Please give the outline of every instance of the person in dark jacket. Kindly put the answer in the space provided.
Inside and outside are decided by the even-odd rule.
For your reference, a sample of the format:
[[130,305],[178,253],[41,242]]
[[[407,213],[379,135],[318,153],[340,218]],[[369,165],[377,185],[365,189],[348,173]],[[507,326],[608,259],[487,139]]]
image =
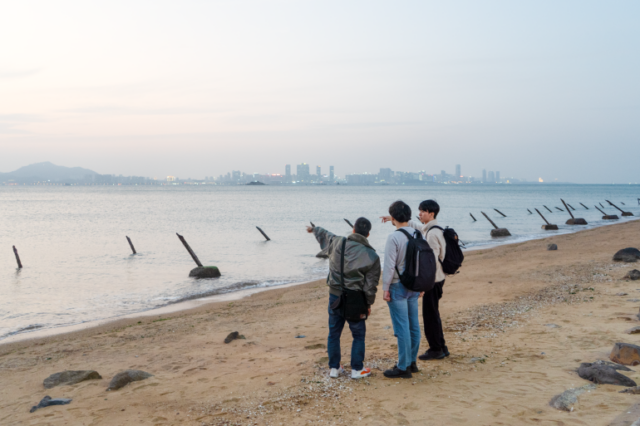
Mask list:
[[341,358],[340,337],[346,321],[349,325],[353,339],[351,354],[351,377],[355,379],[370,376],[370,369],[364,367],[366,324],[364,320],[356,322],[345,320],[337,309],[331,309],[332,304],[342,295],[341,273],[342,240],[347,239],[344,256],[344,285],[346,289],[364,292],[369,309],[368,314],[372,313],[370,307],[374,303],[381,272],[380,259],[367,240],[372,226],[369,220],[365,218],[358,218],[354,225],[353,232],[347,237],[338,236],[320,227],[307,227],[307,232],[314,234],[324,253],[330,258],[330,269],[327,279],[327,284],[329,288],[329,328],[328,345],[329,365],[331,369],[330,377],[337,378],[344,370],[340,363]]

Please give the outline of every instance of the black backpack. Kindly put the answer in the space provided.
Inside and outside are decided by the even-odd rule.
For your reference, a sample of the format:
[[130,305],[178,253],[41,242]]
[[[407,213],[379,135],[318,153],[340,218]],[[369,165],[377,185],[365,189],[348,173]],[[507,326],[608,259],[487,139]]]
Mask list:
[[448,227],[444,229],[438,226],[434,226],[429,229],[429,231],[436,228],[442,230],[446,245],[445,256],[444,261],[440,261],[444,273],[449,275],[456,274],[461,266],[464,258],[460,245],[460,242],[457,234],[454,229]]
[[399,276],[401,283],[409,290],[417,292],[427,292],[434,288],[436,272],[436,262],[434,253],[420,232],[416,231],[414,238],[406,231],[402,229],[397,229],[408,237],[408,242],[405,259],[405,269],[402,275],[399,272],[396,264],[396,270]]

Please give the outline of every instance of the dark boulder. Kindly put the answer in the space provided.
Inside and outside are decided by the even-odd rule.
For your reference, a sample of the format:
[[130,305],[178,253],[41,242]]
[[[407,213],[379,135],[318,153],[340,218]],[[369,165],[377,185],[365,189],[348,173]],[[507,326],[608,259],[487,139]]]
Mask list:
[[197,267],[191,270],[189,274],[190,277],[201,278],[216,278],[221,276],[219,269],[215,266],[207,266],[203,267]]
[[49,396],[45,396],[39,403],[38,405],[34,406],[30,409],[30,413],[32,413],[41,408],[54,405],[64,405],[69,404],[72,400],[73,399],[63,398],[59,398],[53,399]]
[[636,280],[640,279],[640,271],[639,271],[635,269],[630,271],[623,277],[625,279]]
[[636,262],[640,257],[640,250],[633,248],[626,248],[618,251],[613,257],[613,261],[630,262]]
[[604,220],[617,220],[620,218],[616,215],[605,215],[601,218]]
[[491,230],[491,234],[490,232],[491,237],[502,237],[511,236],[510,232],[505,228],[499,228]]
[[129,383],[146,379],[153,376],[152,374],[139,370],[126,370],[115,375],[112,379],[107,390],[108,391],[120,389]]
[[578,369],[578,374],[581,378],[592,381],[597,384],[607,384],[630,387],[633,386],[637,386],[636,382],[628,377],[618,373],[616,368],[610,365],[590,363],[582,363]]
[[557,230],[559,229],[557,225],[553,224],[544,224],[546,225],[542,225],[542,229],[545,230]]
[[623,365],[608,361],[602,360],[597,360],[592,363],[595,365],[605,365],[610,366],[616,370],[632,372],[635,371]]
[[231,333],[225,338],[224,343],[227,344],[234,340],[239,339],[245,339],[247,338],[243,335],[240,335],[239,332],[235,331]]
[[566,224],[569,225],[586,225],[588,224],[586,220],[582,218],[574,218],[567,220]]
[[61,385],[72,385],[86,380],[101,379],[103,378],[94,370],[80,370],[78,371],[65,371],[53,374],[46,378],[43,382],[44,387],[48,389]]
[[625,217],[634,216],[632,212],[623,212],[622,215],[623,216]]
[[548,244],[547,249],[547,250],[552,251],[557,250],[558,248],[556,244]]

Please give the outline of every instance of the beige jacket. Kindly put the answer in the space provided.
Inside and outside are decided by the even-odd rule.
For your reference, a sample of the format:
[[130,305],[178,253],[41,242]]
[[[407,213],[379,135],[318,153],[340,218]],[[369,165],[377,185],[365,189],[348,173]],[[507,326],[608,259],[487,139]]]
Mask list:
[[444,281],[446,277],[442,269],[441,261],[443,261],[446,253],[446,242],[444,238],[443,233],[440,229],[435,229],[430,232],[427,231],[434,226],[438,226],[437,220],[435,219],[426,224],[416,221],[408,221],[409,226],[420,231],[433,251],[436,258],[436,282]]

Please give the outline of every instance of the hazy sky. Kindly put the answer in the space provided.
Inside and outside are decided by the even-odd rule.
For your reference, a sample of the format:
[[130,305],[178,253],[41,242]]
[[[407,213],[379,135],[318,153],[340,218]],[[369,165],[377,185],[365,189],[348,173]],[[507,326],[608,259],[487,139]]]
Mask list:
[[123,175],[199,177],[223,174],[234,169],[264,173],[284,173],[284,165],[305,162],[324,167],[335,165],[337,175],[354,172],[377,172],[381,166],[404,171],[451,172],[459,162],[464,175],[480,176],[482,168],[501,171],[502,176],[581,182],[640,182],[640,1],[600,1],[266,1],[63,1],[4,1],[0,11],[0,173],[41,161]]

